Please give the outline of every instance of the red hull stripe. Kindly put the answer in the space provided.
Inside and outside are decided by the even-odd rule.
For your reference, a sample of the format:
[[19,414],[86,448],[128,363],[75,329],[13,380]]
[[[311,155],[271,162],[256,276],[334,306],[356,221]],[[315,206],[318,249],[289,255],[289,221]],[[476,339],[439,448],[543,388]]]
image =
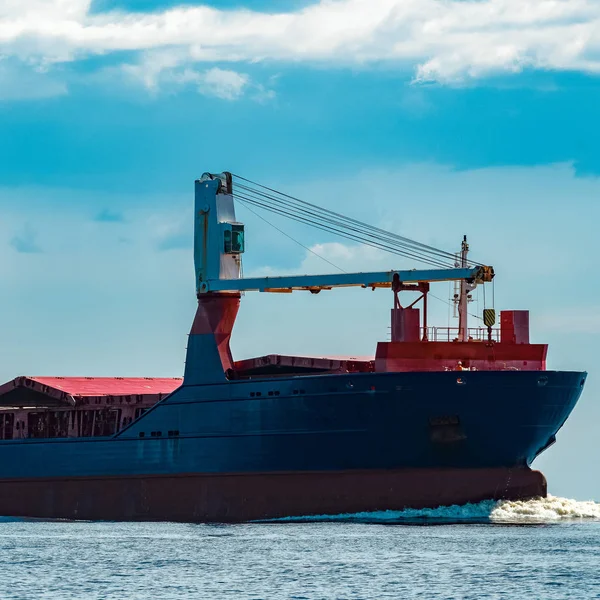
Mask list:
[[236,522],[279,517],[432,507],[493,499],[523,499],[546,495],[546,483],[543,474],[526,468],[499,469],[406,469],[402,470],[229,474],[190,474],[158,476],[1,480],[0,485],[0,515],[49,518],[115,520],[141,520],[199,522]]

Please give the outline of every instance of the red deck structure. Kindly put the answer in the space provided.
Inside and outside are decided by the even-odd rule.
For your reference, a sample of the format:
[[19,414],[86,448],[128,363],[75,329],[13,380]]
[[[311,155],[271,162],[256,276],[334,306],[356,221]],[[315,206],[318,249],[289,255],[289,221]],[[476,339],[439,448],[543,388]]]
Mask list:
[[34,377],[20,376],[0,386],[0,439],[47,437],[90,437],[111,435],[123,428],[153,405],[178,388],[182,382],[182,378],[63,377]]
[[170,393],[179,387],[182,382],[182,378],[125,377],[17,377],[16,379],[0,387],[0,397],[4,392],[5,386],[12,384],[15,388],[15,383],[35,388],[37,383],[49,388],[49,391],[57,390],[68,394],[74,397],[82,397],[110,396],[117,397],[131,395],[165,394]]

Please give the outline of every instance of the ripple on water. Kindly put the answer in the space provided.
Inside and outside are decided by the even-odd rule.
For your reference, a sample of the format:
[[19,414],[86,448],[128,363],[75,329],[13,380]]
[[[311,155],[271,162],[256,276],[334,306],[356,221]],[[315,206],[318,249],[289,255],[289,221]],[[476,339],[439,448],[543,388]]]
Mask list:
[[[551,497],[525,502],[491,502],[418,511],[391,511],[322,517],[322,522],[293,522],[211,526],[173,523],[37,522],[11,519],[0,522],[0,600],[42,599],[47,600],[167,600],[183,598],[248,599],[351,599],[391,598],[498,599],[525,600],[599,597],[600,591],[600,525],[598,504]],[[505,527],[505,522],[521,525]],[[415,526],[434,523],[435,527]]]

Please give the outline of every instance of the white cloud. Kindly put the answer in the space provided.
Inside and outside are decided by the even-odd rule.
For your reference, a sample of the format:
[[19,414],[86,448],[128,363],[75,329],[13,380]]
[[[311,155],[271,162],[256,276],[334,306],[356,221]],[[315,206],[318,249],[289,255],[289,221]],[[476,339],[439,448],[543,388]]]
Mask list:
[[300,274],[350,272],[376,270],[390,270],[397,261],[389,253],[367,246],[346,244],[338,242],[326,242],[304,247],[305,253],[304,257],[298,266],[290,269],[275,269],[269,265],[256,268],[245,274],[249,277],[257,277],[278,276]]
[[263,85],[252,83],[248,75],[234,70],[215,67],[204,69],[198,69],[193,67],[185,55],[179,50],[170,49],[165,51],[154,51],[145,53],[137,64],[128,64],[122,65],[121,70],[129,79],[140,83],[155,94],[164,88],[170,90],[193,85],[201,94],[227,100],[237,100],[249,89],[253,89],[255,93],[255,99],[262,102],[265,97],[273,97],[275,93],[271,90],[266,90]]
[[67,88],[64,82],[52,75],[44,72],[44,68],[19,65],[12,60],[3,60],[0,55],[0,101],[7,100],[19,100],[45,98],[67,94]]
[[202,73],[195,71],[187,71],[183,72],[193,81],[197,83],[199,91],[204,94],[213,96],[227,100],[234,100],[240,97],[248,83],[249,79],[247,75],[231,70],[226,70],[214,67]]
[[[415,81],[452,82],[505,72],[517,72],[525,68],[568,70],[596,73],[600,71],[600,3],[594,0],[483,0],[477,1],[445,0],[326,0],[294,12],[271,14],[242,9],[223,10],[202,6],[173,8],[162,12],[142,13],[112,12],[91,14],[89,0],[0,0],[0,53],[21,59],[46,64],[72,61],[82,57],[121,51],[141,51],[141,68],[150,83],[154,81],[143,56],[148,51],[157,63],[155,75],[165,69],[159,64],[166,61],[170,67],[191,68],[195,63],[273,61],[305,61],[351,65],[385,61],[402,66],[415,65]],[[230,100],[248,84],[224,69],[215,72],[210,70],[197,77],[201,88]]]

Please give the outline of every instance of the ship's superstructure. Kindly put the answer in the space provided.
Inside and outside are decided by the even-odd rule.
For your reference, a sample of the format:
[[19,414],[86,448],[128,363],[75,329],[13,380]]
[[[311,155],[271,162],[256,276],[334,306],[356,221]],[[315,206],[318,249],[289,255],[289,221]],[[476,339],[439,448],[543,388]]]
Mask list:
[[[317,221],[317,207],[293,198],[294,204],[286,207],[274,189],[243,185],[240,201],[320,227],[328,221],[334,223],[332,232],[356,238],[361,235],[370,243],[374,238],[394,242],[400,246],[380,245],[383,249],[398,248],[404,254],[442,265],[449,260],[456,261],[452,267],[420,270],[251,278],[241,278],[241,258],[244,251],[244,225],[235,219],[232,174],[224,173],[220,175],[206,174],[196,182],[195,215],[195,260],[196,284],[200,307],[198,315],[205,333],[199,333],[198,322],[193,329],[190,345],[192,350],[185,378],[200,377],[195,368],[204,369],[208,377],[217,377],[216,359],[212,362],[192,360],[196,353],[209,355],[217,348],[222,371],[232,377],[243,375],[235,368],[229,349],[229,339],[239,304],[239,293],[247,291],[282,293],[305,291],[315,293],[339,287],[388,288],[392,290],[394,301],[391,313],[391,341],[378,343],[374,358],[361,368],[376,372],[463,370],[545,370],[547,345],[529,343],[529,311],[502,311],[500,331],[492,329],[496,318],[494,309],[486,308],[483,315],[485,326],[473,330],[468,327],[468,305],[471,293],[477,285],[493,281],[493,268],[468,261],[469,249],[465,235],[458,257],[381,230],[363,232],[358,221],[325,210],[325,221]],[[430,327],[428,319],[428,295],[432,282],[453,281],[457,282],[455,298],[459,320],[457,329]],[[421,296],[403,308],[399,298],[402,292],[417,293]],[[343,219],[347,219],[349,231],[345,230]],[[423,304],[422,311],[416,306],[419,301]]]
[[[458,256],[374,227],[238,177],[206,174],[195,182],[194,253],[198,307],[190,332],[183,382],[165,397],[158,397],[131,422],[114,424],[114,433],[92,428],[92,436],[79,438],[81,429],[51,428],[54,433],[0,440],[0,514],[44,517],[200,521],[236,521],[287,516],[423,507],[479,501],[488,498],[526,498],[547,493],[543,475],[529,468],[535,457],[552,443],[582,393],[586,373],[546,371],[547,345],[530,343],[528,311],[502,311],[498,330],[494,307],[485,307],[482,327],[468,328],[468,301],[473,289],[494,279],[493,268],[469,260],[466,237]],[[373,356],[362,358],[269,355],[235,362],[230,349],[230,339],[243,292],[270,293],[319,292],[351,286],[392,291],[391,341],[379,342]],[[242,278],[241,262],[245,247],[245,227],[235,216],[236,201],[252,209],[262,209],[428,265],[425,269],[252,278]],[[456,281],[457,330],[431,326],[428,314],[429,286],[442,281]],[[403,306],[403,297],[416,292],[418,298]],[[52,411],[53,406],[37,407],[32,412]],[[28,407],[13,407],[23,416]],[[6,407],[0,411],[6,424]]]

